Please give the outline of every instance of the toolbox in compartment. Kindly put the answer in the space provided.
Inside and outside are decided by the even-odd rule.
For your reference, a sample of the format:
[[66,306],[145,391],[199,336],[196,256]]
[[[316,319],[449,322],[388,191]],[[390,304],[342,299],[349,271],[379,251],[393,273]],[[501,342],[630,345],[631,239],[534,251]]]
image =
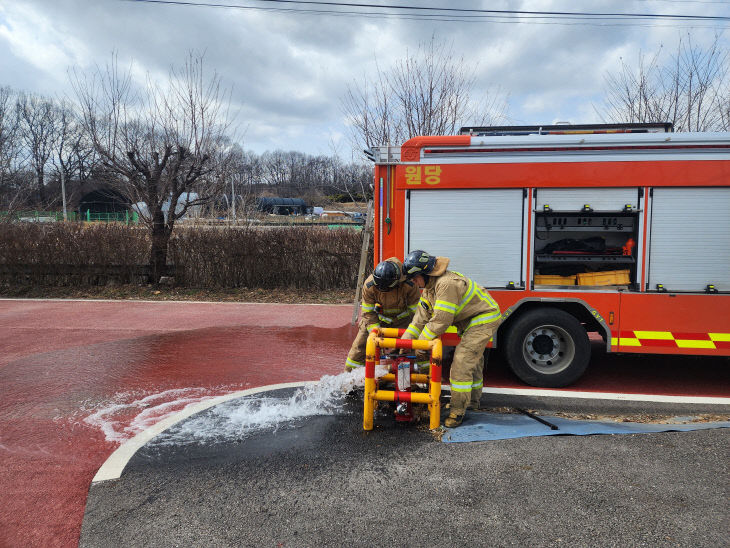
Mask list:
[[630,284],[630,270],[619,270],[596,272],[579,273],[576,275],[578,285],[600,286],[613,285],[626,285]]
[[546,275],[536,274],[534,280],[534,284],[545,285],[558,285],[562,286],[569,285],[576,285],[576,275],[567,276],[553,275]]

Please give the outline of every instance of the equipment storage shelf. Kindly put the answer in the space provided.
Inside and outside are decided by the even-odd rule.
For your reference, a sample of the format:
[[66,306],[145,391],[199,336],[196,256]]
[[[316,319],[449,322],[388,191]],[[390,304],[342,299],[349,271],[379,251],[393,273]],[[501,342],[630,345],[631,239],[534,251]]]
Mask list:
[[603,287],[626,288],[636,282],[636,258],[635,247],[638,236],[638,211],[631,209],[613,212],[595,212],[587,208],[581,211],[537,211],[535,215],[534,254],[535,274],[534,287],[556,287],[542,282],[556,276],[575,277],[577,285],[571,286],[577,289]]
[[538,254],[536,258],[536,263],[554,263],[558,262],[563,263],[584,263],[588,262],[595,263],[613,263],[630,264],[635,262],[635,258],[628,256],[604,255],[542,255]]

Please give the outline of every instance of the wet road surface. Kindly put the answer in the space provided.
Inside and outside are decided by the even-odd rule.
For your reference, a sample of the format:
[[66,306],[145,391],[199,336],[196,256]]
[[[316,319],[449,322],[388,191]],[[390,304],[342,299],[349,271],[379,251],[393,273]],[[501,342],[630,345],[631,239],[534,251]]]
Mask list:
[[[726,544],[729,487],[730,429],[676,433],[542,437],[459,444],[441,443],[424,427],[398,425],[382,407],[373,432],[362,432],[360,399],[351,397],[337,415],[316,417],[241,437],[226,435],[200,443],[189,433],[213,427],[219,419],[214,410],[205,411],[186,437],[183,422],[135,454],[120,479],[91,485],[80,546],[188,546],[192,545],[233,546],[718,546]],[[625,403],[560,400],[560,409],[571,406],[592,413],[612,413],[624,409]],[[686,408],[665,404],[632,404],[633,411],[685,412]],[[525,405],[525,397],[485,396],[482,401],[506,406]],[[529,401],[530,406],[549,409],[553,402]],[[229,402],[231,409],[245,401]]]
[[[339,372],[355,331],[349,324],[352,308],[348,305],[293,305],[206,303],[0,300],[0,488],[6,501],[0,511],[0,545],[74,546],[78,541],[88,487],[97,469],[122,441],[190,403],[239,390],[277,383],[312,380]],[[570,389],[582,391],[625,392],[656,394],[730,396],[728,359],[712,359],[636,356],[605,356],[596,346],[597,358],[584,378]],[[495,355],[484,383],[489,386],[526,388],[513,378]]]

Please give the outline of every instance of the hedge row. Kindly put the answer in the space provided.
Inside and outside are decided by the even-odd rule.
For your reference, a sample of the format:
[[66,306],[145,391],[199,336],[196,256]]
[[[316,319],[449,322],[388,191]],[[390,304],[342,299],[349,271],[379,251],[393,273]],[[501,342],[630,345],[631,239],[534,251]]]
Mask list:
[[[170,242],[168,260],[178,286],[201,288],[311,288],[315,289],[354,288],[358,271],[362,233],[349,229],[329,229],[325,227],[178,227]],[[37,285],[79,285],[102,284],[112,280],[119,282],[142,281],[141,268],[148,262],[150,242],[146,229],[113,224],[55,223],[51,224],[5,223],[0,228],[0,277],[5,284],[23,283]]]

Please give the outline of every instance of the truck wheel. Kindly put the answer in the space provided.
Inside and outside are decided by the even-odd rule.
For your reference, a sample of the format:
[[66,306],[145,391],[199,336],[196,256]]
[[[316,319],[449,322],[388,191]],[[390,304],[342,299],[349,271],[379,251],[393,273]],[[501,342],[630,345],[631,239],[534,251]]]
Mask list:
[[509,364],[514,373],[525,383],[535,386],[552,388],[565,386],[575,382],[584,372],[590,359],[590,344],[586,331],[578,320],[570,314],[557,308],[544,308],[530,311],[518,318],[508,331],[505,343],[505,353]]

